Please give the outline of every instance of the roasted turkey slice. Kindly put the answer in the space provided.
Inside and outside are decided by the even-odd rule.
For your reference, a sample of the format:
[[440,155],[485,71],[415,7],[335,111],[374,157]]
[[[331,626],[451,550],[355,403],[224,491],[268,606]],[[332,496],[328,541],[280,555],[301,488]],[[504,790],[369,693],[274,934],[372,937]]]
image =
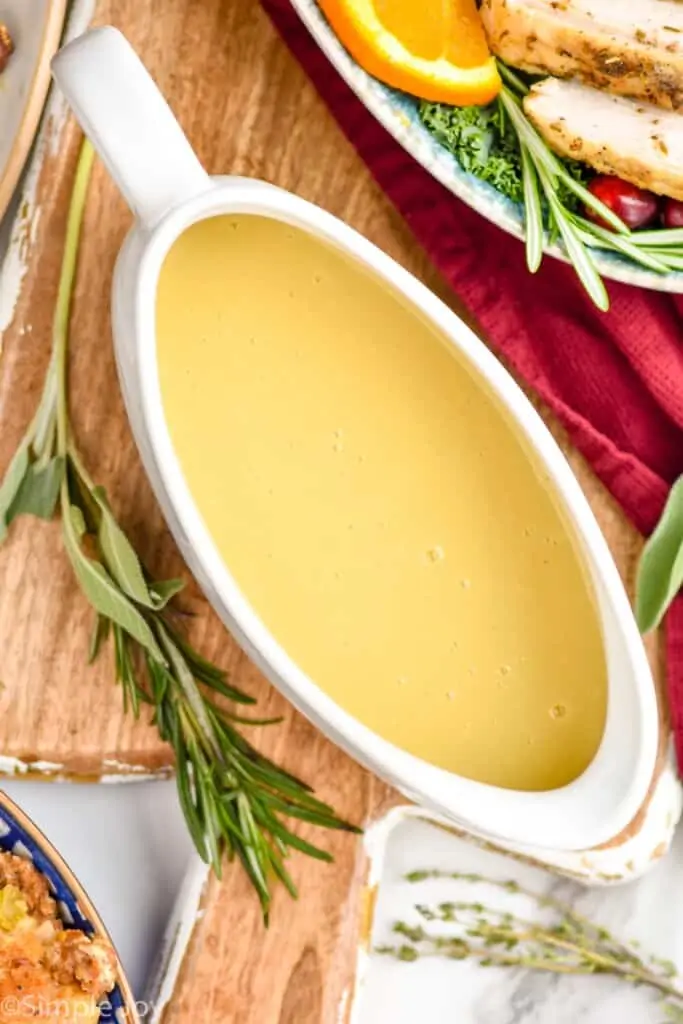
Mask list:
[[481,13],[492,51],[509,65],[534,73],[547,73],[564,78],[576,77],[600,89],[646,101],[667,109],[683,108],[683,4],[678,0],[482,0]]
[[578,83],[550,78],[533,86],[524,101],[526,114],[553,149],[562,156],[585,162],[600,172],[615,175],[638,186],[683,201],[683,113],[662,110],[652,105],[608,94]]

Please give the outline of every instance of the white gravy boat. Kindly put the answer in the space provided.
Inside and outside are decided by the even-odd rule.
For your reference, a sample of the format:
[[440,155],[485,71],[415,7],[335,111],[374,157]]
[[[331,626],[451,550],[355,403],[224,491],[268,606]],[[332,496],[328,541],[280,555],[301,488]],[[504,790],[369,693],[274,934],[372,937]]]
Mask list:
[[[569,850],[585,849],[613,838],[630,822],[645,799],[655,766],[659,728],[655,691],[646,657],[621,580],[590,508],[560,449],[524,394],[491,353],[446,305],[389,257],[335,217],[285,191],[257,181],[207,175],[146,70],[122,35],[110,27],[91,31],[65,47],[53,62],[54,76],[137,217],[117,260],[112,299],[114,340],[121,383],[132,428],[154,490],[185,559],[223,621],[257,665],[299,710],[353,757],[396,786],[412,800],[442,814],[469,831],[510,843]],[[164,419],[156,361],[155,300],[159,271],[173,241],[193,222],[226,212],[274,218],[289,223],[332,245],[371,271],[437,327],[490,393],[504,406],[544,468],[575,532],[596,593],[608,669],[608,708],[605,732],[595,759],[578,779],[561,789],[539,793],[504,790],[448,773],[393,746],[341,709],[293,662],[249,605],[216,548],[187,487]]]

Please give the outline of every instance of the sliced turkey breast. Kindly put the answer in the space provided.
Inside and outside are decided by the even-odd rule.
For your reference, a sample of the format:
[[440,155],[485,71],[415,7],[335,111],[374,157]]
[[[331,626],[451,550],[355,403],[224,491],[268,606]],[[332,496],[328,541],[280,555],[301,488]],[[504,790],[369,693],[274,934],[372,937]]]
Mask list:
[[652,105],[611,95],[576,82],[548,79],[533,86],[524,101],[525,112],[554,151],[563,156],[585,162],[600,172],[615,175],[638,186],[683,201],[683,114],[659,109]]
[[586,83],[611,92],[644,100],[668,109],[683,108],[683,4],[678,0],[482,0],[481,13],[492,51],[509,65],[534,73],[547,73],[560,77],[577,77]]

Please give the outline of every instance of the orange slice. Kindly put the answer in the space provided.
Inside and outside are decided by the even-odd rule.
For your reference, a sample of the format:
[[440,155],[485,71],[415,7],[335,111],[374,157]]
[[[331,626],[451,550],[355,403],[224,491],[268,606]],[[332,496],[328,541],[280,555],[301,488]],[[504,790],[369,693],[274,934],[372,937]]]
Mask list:
[[488,103],[498,94],[501,84],[494,60],[489,50],[475,0],[319,0],[320,7],[343,45],[366,71],[388,85],[427,100],[462,106]]

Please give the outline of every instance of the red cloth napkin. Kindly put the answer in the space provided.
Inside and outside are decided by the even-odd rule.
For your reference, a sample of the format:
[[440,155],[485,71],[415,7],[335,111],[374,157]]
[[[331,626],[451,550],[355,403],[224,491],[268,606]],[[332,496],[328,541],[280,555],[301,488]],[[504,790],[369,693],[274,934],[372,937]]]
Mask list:
[[[611,312],[602,315],[589,301],[571,268],[548,257],[535,277],[527,272],[523,245],[465,206],[417,164],[365,109],[314,42],[287,0],[260,0],[295,57],[300,61],[341,127],[429,256],[487,333],[488,338],[520,378],[529,384],[564,424],[572,440],[639,530],[649,534],[659,517],[670,485],[683,470],[683,299],[609,282]],[[679,598],[668,614],[666,629],[669,700],[679,766],[683,766],[683,600]]]

